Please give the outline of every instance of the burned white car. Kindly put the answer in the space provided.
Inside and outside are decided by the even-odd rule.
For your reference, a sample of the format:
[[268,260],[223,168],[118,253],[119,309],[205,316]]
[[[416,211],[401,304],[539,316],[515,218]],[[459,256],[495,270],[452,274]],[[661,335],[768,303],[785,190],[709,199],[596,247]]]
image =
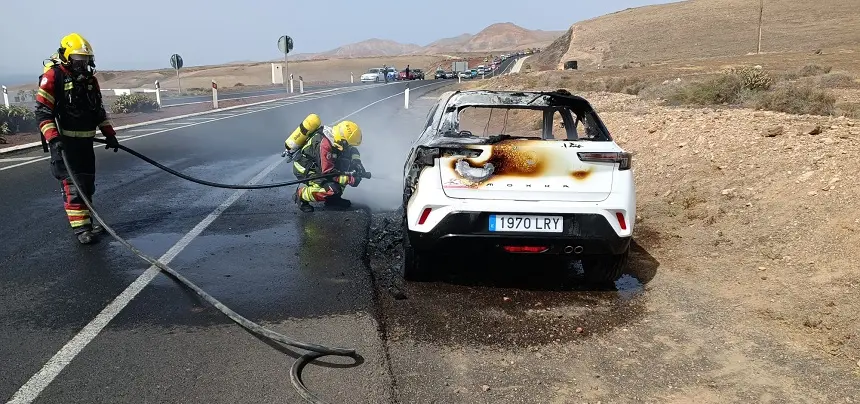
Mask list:
[[403,193],[403,223],[405,251],[402,270],[406,280],[430,280],[438,268],[435,259],[450,253],[487,254],[539,254],[580,261],[587,281],[602,283],[619,279],[627,263],[636,211],[635,188],[630,154],[617,145],[589,102],[564,90],[553,92],[526,92],[473,90],[445,92],[430,110],[422,133],[413,143],[404,168]]

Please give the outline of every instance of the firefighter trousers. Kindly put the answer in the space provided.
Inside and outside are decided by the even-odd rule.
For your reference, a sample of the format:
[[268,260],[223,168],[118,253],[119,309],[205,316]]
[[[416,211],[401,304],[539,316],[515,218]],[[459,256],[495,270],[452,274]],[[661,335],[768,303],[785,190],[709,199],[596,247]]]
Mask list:
[[70,167],[82,189],[80,189],[74,185],[64,164],[62,155],[54,144],[50,146],[50,163],[52,175],[60,181],[64,206],[70,225],[76,234],[93,228],[89,210],[80,195],[86,196],[91,202],[95,189],[95,158],[93,138],[78,138],[61,136],[60,140]]
[[316,182],[311,181],[311,182],[300,184],[296,191],[297,199],[304,202],[317,202],[324,201],[329,198],[342,196],[344,190],[343,186],[337,182],[332,181]]

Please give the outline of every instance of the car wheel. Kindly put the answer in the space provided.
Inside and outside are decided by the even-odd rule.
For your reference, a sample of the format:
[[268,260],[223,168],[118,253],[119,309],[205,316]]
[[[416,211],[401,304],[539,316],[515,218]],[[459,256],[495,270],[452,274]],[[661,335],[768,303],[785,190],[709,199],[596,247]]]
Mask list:
[[403,228],[403,258],[401,268],[401,274],[406,281],[412,281],[423,282],[432,280],[432,260],[424,253],[411,246],[408,235],[408,230],[404,219]]
[[582,258],[581,262],[586,282],[598,285],[607,285],[612,284],[621,277],[629,262],[629,247],[624,253],[616,255],[588,256]]

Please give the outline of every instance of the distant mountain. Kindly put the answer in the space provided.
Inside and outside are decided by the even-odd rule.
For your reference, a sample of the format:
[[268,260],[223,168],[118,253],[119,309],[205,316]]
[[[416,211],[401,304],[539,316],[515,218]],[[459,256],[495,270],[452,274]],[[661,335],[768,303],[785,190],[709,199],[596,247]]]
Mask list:
[[546,46],[565,33],[565,31],[555,31],[529,30],[509,22],[492,24],[475,35],[465,33],[454,37],[444,38],[433,42],[425,46],[413,44],[405,44],[390,40],[374,38],[359,42],[342,46],[328,51],[312,54],[308,53],[289,55],[289,60],[300,60],[330,58],[349,58],[383,56],[396,56],[412,54],[426,55],[431,54],[466,52],[503,51]]
[[367,40],[342,46],[328,51],[315,54],[312,58],[350,58],[380,56],[396,56],[414,53],[421,50],[421,46],[414,44],[405,44],[390,40],[374,38]]
[[554,31],[530,30],[509,22],[491,24],[475,35],[465,34],[455,37],[443,39],[433,43],[424,48],[422,53],[459,52],[502,51],[546,46],[565,33],[565,31]]

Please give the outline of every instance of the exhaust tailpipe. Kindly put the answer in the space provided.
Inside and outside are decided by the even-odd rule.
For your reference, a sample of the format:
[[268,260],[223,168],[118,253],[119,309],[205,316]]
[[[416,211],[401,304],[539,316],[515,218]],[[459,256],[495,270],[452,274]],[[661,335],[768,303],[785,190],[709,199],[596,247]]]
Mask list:
[[584,248],[581,246],[576,246],[573,250],[573,251],[575,254],[579,254],[583,252]]
[[564,252],[565,254],[569,254],[573,252],[574,248],[573,246],[567,246],[564,248]]

